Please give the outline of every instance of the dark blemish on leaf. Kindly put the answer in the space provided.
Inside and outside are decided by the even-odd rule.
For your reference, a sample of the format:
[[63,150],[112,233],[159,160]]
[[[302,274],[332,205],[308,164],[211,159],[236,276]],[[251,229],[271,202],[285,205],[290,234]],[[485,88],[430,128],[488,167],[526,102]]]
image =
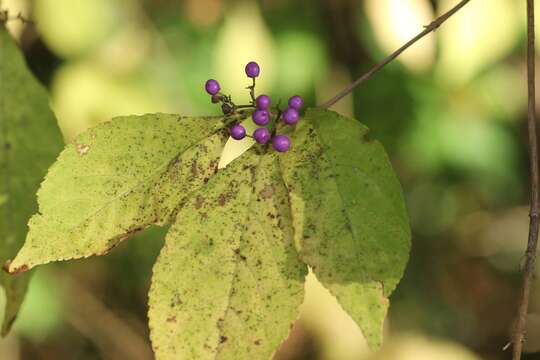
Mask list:
[[205,184],[208,183],[209,179],[210,178],[206,177],[203,179],[203,181]]
[[268,183],[260,193],[260,196],[265,199],[268,199],[272,197],[274,193],[274,190],[272,185],[268,185]]
[[194,159],[191,164],[191,172],[193,176],[193,177],[197,177],[198,173],[197,163]]
[[171,302],[170,307],[175,307],[183,304],[183,303],[179,294],[175,294],[174,297],[173,301]]
[[166,319],[166,321],[170,323],[172,322],[176,322],[176,316],[172,316]]
[[205,200],[202,196],[198,195],[200,196],[197,196],[195,203],[195,207],[196,209],[200,209],[203,205]]
[[228,339],[227,337],[222,335],[221,337],[220,335],[220,344],[221,344],[227,341]]
[[11,148],[11,144],[8,142],[7,141],[4,145],[4,149],[6,150],[10,150]]
[[[121,242],[129,238],[133,235],[145,229],[144,227],[134,227],[136,228],[129,229],[123,234],[122,234],[115,238],[109,240],[109,244],[108,244],[106,249],[103,250],[100,254],[102,255],[107,253],[115,247]],[[117,238],[120,241],[116,241]]]
[[88,152],[90,148],[90,146],[85,144],[77,144],[76,147],[77,153],[80,155],[86,155]]
[[218,203],[220,206],[224,206],[226,204],[227,200],[227,198],[225,194],[220,194],[218,199]]
[[29,269],[28,265],[24,264],[19,267],[14,269],[10,269],[11,260],[7,260],[3,267],[3,270],[12,275],[15,275],[28,271]]
[[258,346],[261,345],[261,339],[258,339],[254,341],[254,344]]
[[234,253],[239,256],[241,260],[245,261],[248,259],[243,255],[241,254],[240,249],[236,248],[238,249],[234,249]]

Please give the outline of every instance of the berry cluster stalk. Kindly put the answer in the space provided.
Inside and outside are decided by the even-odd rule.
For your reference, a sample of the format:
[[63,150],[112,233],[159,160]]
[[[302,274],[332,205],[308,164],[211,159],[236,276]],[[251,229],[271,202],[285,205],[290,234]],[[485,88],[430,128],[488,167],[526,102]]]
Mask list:
[[525,339],[525,329],[531,286],[535,264],[538,241],[539,222],[539,200],[538,191],[539,183],[538,152],[536,122],[535,83],[535,42],[534,25],[535,21],[534,8],[534,0],[527,0],[528,48],[527,52],[528,94],[528,126],[530,161],[530,180],[531,184],[530,205],[530,219],[528,241],[527,247],[525,255],[526,259],[523,275],[523,283],[518,312],[513,334],[513,360],[518,360],[521,358],[523,343]]

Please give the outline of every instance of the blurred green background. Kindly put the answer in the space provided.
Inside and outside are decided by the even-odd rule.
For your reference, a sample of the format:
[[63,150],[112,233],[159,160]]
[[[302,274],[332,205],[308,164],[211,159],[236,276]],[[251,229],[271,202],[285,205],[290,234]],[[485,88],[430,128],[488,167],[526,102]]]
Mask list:
[[[355,117],[370,127],[373,135],[385,145],[403,185],[413,232],[411,260],[402,282],[392,297],[382,352],[369,355],[360,331],[324,289],[310,277],[301,316],[291,334],[276,355],[276,359],[456,359],[510,359],[510,353],[501,351],[508,341],[520,286],[519,269],[527,237],[528,170],[527,162],[524,1],[474,0],[444,25],[335,106],[336,111]],[[302,95],[310,106],[323,102],[387,54],[423,29],[432,19],[454,5],[458,0],[271,0],[247,1],[201,0],[1,0],[1,7],[33,19],[34,25],[12,21],[7,25],[23,50],[33,73],[50,91],[51,103],[66,141],[99,122],[117,115],[170,112],[188,115],[219,114],[219,108],[211,104],[203,88],[206,78],[216,78],[238,103],[248,99],[243,66],[250,60],[257,60],[263,69],[257,90],[285,100],[293,93]],[[146,323],[147,292],[153,263],[162,244],[165,229],[155,228],[122,244],[106,257],[43,266],[36,272],[15,328],[9,337],[0,341],[0,359],[152,359]],[[540,358],[533,352],[540,351],[540,289],[536,278],[531,301],[525,359]]]

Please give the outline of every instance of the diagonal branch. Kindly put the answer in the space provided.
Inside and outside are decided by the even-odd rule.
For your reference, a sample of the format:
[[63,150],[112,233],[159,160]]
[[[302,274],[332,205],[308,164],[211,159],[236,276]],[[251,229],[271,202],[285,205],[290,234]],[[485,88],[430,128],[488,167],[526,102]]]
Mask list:
[[538,192],[539,184],[538,151],[536,125],[535,82],[535,42],[534,25],[535,21],[534,12],[534,0],[527,0],[527,25],[528,31],[527,70],[528,78],[528,127],[530,158],[530,180],[531,184],[530,205],[530,220],[528,242],[526,252],[526,261],[523,274],[523,282],[517,317],[513,334],[513,360],[519,360],[521,357],[522,349],[525,336],[526,315],[527,315],[531,285],[536,258],[539,224],[539,199]]
[[358,86],[370,78],[377,72],[398,57],[398,56],[415,43],[430,33],[437,29],[453,15],[466,5],[471,0],[463,0],[450,10],[433,21],[429,25],[425,26],[425,29],[393,53],[388,56],[359,78],[340,92],[334,97],[319,106],[321,108],[328,108],[330,107],[349,94]]

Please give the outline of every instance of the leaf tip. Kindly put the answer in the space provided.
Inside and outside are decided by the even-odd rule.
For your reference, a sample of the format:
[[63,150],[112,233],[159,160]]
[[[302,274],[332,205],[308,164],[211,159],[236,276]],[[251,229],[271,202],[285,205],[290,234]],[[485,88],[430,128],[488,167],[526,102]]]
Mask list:
[[22,265],[17,267],[12,266],[12,262],[11,260],[7,260],[4,265],[3,268],[4,271],[11,275],[16,275],[25,272],[29,270],[29,266],[25,264]]

